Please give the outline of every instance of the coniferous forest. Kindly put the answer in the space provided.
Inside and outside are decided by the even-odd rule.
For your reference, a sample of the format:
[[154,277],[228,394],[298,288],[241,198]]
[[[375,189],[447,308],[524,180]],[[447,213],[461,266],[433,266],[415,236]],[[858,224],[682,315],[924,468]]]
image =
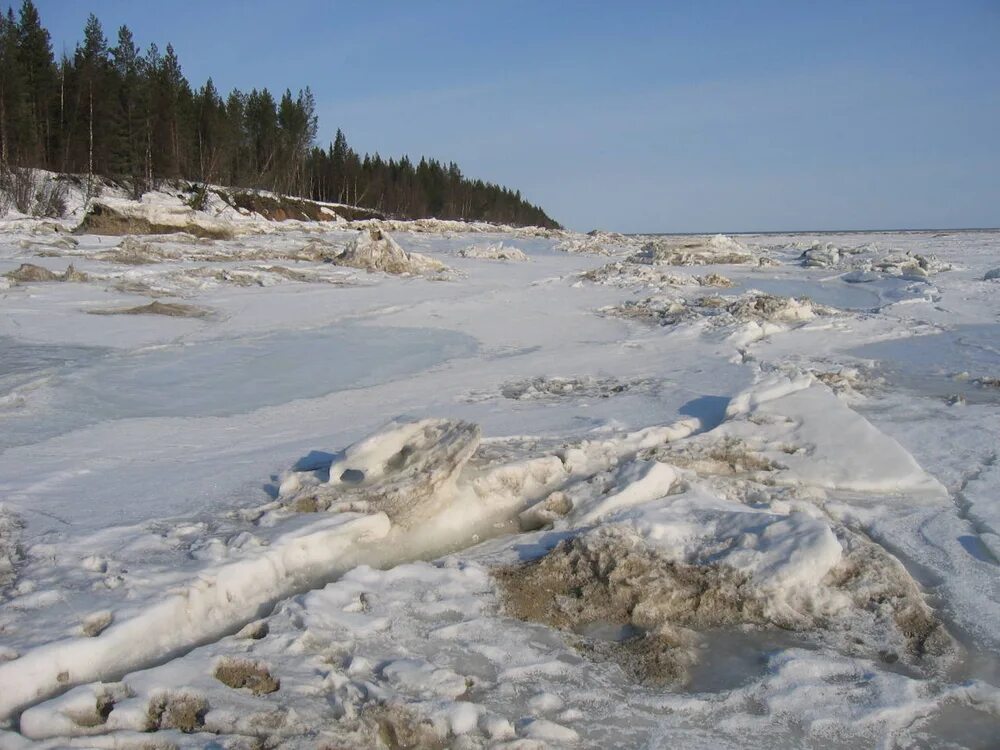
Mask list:
[[294,94],[289,90],[277,97],[268,90],[234,91],[223,97],[210,79],[197,89],[192,88],[170,43],[162,51],[155,43],[141,51],[128,27],[121,26],[114,41],[108,39],[98,19],[91,14],[75,52],[56,61],[49,36],[32,1],[24,0],[19,9],[0,16],[0,168],[37,167],[54,171],[106,176],[127,185],[137,197],[167,178],[266,190],[323,201],[349,203],[401,218],[435,217],[557,227],[542,209],[525,201],[518,191],[464,176],[457,164],[422,158],[416,163],[406,156],[396,159],[354,152],[340,129],[327,148],[317,144],[318,124],[313,96],[308,86]]

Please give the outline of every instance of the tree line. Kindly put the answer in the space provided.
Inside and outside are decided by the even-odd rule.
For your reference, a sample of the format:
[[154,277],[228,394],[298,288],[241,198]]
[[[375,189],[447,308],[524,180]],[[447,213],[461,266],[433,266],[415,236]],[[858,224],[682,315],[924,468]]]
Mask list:
[[407,157],[383,159],[379,154],[359,156],[339,129],[327,148],[317,145],[318,120],[310,88],[275,96],[266,88],[220,94],[210,78],[197,90],[188,83],[172,45],[161,51],[155,43],[141,51],[127,25],[119,27],[115,44],[110,43],[97,16],[90,14],[74,54],[55,59],[51,39],[32,0],[24,0],[16,14],[11,7],[0,18],[0,169],[27,167],[111,177],[128,186],[137,198],[163,180],[177,179],[270,191],[323,201],[349,203],[403,218],[435,217],[554,227],[559,225],[514,190],[463,175],[457,164],[422,158],[416,164]]

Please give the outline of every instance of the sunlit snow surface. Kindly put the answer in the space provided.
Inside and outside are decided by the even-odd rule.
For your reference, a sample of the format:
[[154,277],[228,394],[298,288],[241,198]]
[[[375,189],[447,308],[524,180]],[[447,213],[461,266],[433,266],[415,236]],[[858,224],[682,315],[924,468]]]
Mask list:
[[[764,235],[702,240],[520,232],[389,231],[404,250],[437,259],[447,271],[406,277],[333,266],[302,248],[344,249],[362,228],[301,226],[206,243],[181,236],[142,240],[151,262],[129,265],[107,259],[121,238],[58,235],[26,219],[2,224],[0,275],[29,262],[62,273],[70,262],[90,280],[0,285],[0,747],[140,747],[153,741],[180,747],[550,747],[995,747],[1000,727],[1000,283],[983,277],[1000,265],[1000,232]],[[604,535],[676,568],[737,576],[751,606],[717,620],[665,607],[662,616],[684,631],[681,678],[645,682],[613,654],[647,636],[651,626],[597,619],[562,628],[516,616],[497,571],[520,570],[570,540],[599,540]],[[891,620],[904,595],[878,589],[898,558],[907,601],[948,634],[940,653],[912,653]],[[154,302],[192,305],[199,317],[108,313]],[[280,682],[231,686],[216,675],[250,666]],[[646,578],[638,591],[670,591],[660,579]],[[682,255],[698,266],[661,262]]]

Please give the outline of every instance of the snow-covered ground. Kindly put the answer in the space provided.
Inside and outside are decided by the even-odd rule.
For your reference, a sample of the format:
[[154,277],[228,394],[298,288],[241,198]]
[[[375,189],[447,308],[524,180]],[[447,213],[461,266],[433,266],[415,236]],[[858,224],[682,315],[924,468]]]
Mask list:
[[17,218],[0,225],[0,747],[977,747],[994,747],[1000,729],[1000,279],[984,279],[1000,262],[1000,232],[643,238],[435,223],[270,223],[220,210],[211,220],[235,226],[234,239],[202,239],[186,234],[121,238],[57,231],[73,224]]

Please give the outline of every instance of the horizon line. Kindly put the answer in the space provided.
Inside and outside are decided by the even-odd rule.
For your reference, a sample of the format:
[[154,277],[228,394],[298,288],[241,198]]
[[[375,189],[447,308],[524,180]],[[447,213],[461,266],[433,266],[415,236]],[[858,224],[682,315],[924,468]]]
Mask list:
[[916,228],[875,228],[853,229],[810,229],[788,230],[724,230],[671,232],[667,231],[649,232],[628,231],[619,233],[628,236],[697,236],[721,234],[726,235],[764,235],[768,234],[779,235],[804,234],[892,233],[907,232],[921,233],[934,232],[981,232],[1000,231],[1000,225],[991,227],[938,227]]

